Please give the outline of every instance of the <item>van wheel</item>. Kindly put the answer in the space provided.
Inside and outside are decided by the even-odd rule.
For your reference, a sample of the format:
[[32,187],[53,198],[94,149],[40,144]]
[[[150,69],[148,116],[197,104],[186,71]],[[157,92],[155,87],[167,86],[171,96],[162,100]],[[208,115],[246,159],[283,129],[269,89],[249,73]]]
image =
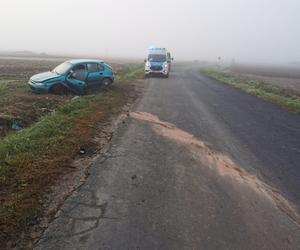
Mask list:
[[108,78],[104,78],[102,81],[102,85],[106,87],[110,86],[112,83],[112,81]]
[[60,84],[58,84],[54,85],[52,88],[51,86],[50,92],[57,95],[67,95],[68,93],[68,89],[64,86]]

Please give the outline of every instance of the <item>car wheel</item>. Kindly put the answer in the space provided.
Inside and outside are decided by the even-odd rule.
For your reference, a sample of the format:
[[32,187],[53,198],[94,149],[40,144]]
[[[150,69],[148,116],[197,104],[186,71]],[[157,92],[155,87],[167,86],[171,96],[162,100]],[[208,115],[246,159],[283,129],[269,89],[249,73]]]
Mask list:
[[50,92],[57,95],[64,95],[68,94],[68,91],[66,87],[60,84],[58,84],[54,85],[51,89]]
[[112,83],[112,81],[108,78],[104,78],[102,81],[102,85],[106,87],[110,86]]

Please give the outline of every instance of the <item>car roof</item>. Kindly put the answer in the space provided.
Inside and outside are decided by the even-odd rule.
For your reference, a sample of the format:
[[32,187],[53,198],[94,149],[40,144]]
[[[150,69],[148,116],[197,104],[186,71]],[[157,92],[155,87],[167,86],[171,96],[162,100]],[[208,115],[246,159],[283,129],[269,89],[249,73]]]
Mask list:
[[84,63],[103,63],[103,62],[102,60],[88,59],[74,59],[66,61],[68,62],[75,65],[77,64]]

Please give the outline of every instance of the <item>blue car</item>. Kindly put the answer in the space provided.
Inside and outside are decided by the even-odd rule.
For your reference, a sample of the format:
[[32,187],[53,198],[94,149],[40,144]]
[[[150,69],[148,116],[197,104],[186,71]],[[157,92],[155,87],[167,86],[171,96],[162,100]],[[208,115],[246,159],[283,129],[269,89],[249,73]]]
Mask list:
[[102,61],[98,60],[93,60],[78,59],[67,61],[61,64],[51,71],[38,74],[31,77],[28,83],[30,87],[34,92],[39,93],[44,93],[65,94],[71,92],[77,94],[84,94],[88,87],[99,85],[109,86],[113,83],[114,79],[113,71],[111,67]]

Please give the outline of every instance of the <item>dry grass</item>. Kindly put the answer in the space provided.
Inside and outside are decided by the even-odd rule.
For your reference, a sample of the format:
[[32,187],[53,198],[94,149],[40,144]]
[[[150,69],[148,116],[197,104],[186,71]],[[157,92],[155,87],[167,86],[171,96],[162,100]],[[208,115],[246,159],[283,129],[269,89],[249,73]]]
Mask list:
[[205,70],[202,72],[210,77],[225,83],[239,89],[244,91],[249,94],[256,96],[264,100],[269,101],[275,104],[297,113],[300,114],[300,96],[297,95],[297,92],[290,90],[288,91],[284,88],[255,80],[251,79],[246,79],[242,77],[239,77],[234,74],[228,72],[224,72],[213,70]]

